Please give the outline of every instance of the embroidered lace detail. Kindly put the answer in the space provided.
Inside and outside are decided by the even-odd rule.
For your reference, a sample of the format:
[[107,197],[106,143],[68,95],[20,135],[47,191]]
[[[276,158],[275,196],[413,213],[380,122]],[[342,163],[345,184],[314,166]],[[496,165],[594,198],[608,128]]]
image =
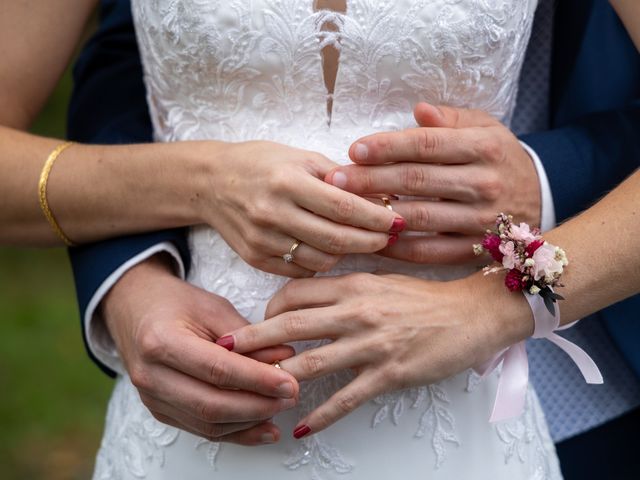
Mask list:
[[221,443],[217,442],[212,442],[205,439],[198,439],[195,446],[196,450],[203,448],[206,452],[206,456],[208,465],[214,469],[216,468],[216,464],[217,456],[221,449]]
[[136,391],[132,388],[127,388],[128,379],[126,379],[117,383],[108,409],[106,423],[109,427],[109,432],[104,436],[96,462],[94,479],[101,480],[114,480],[127,478],[131,475],[135,478],[146,478],[148,471],[152,465],[163,466],[165,459],[164,448],[174,443],[180,434],[179,430],[156,421],[148,410],[141,402]]
[[504,452],[506,463],[515,460],[525,463],[529,466],[529,479],[534,480],[543,480],[553,478],[561,478],[560,470],[556,462],[550,461],[549,451],[554,451],[555,447],[546,433],[543,415],[534,392],[530,388],[527,393],[525,405],[525,411],[522,416],[507,422],[500,423],[495,426],[496,432],[501,441],[505,443]]
[[399,421],[407,406],[414,409],[423,406],[427,406],[420,418],[415,437],[421,438],[428,434],[431,436],[431,445],[435,454],[435,467],[439,469],[446,457],[446,443],[457,446],[461,444],[457,437],[454,417],[449,409],[450,401],[445,389],[439,385],[435,384],[386,394],[377,398],[373,401],[381,406],[373,417],[373,428],[388,418],[397,426]]

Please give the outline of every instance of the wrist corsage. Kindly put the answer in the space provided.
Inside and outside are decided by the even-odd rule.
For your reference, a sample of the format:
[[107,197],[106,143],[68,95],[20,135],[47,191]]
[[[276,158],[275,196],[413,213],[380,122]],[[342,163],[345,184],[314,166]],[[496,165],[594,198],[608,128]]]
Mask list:
[[[597,366],[584,350],[554,332],[569,326],[560,327],[560,312],[555,303],[564,298],[554,292],[552,288],[561,287],[560,280],[564,268],[569,264],[564,250],[545,241],[537,228],[531,228],[526,223],[514,224],[512,217],[502,213],[497,216],[495,231],[488,231],[482,244],[473,245],[477,256],[487,252],[501,266],[488,266],[484,268],[485,275],[506,270],[505,285],[510,291],[523,293],[532,313],[534,322],[533,338],[549,340],[568,354],[580,370],[586,382],[592,384],[602,383],[602,376]],[[502,364],[502,368],[493,409],[490,420],[495,421],[505,420],[519,415],[524,409],[528,380],[528,361],[524,340],[505,349],[486,362],[473,368],[484,378]]]
[[555,302],[564,298],[552,290],[556,287],[562,287],[560,279],[564,269],[569,263],[564,250],[547,242],[542,238],[540,230],[536,228],[531,228],[527,223],[514,224],[512,216],[501,213],[496,218],[496,230],[488,230],[482,244],[477,244],[473,246],[476,255],[487,253],[502,266],[488,266],[484,268],[485,275],[506,271],[505,286],[512,292],[527,292],[533,295],[538,295],[543,298],[545,306],[551,315],[555,315]]

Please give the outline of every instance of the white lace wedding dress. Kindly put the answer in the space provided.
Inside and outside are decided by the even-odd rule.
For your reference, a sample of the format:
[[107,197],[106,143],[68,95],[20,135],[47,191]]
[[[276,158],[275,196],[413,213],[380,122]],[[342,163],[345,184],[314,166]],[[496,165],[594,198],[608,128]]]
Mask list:
[[[235,142],[252,139],[266,139],[320,152],[337,162],[347,163],[347,147],[361,135],[415,126],[411,107],[419,101],[482,109],[508,123],[513,109],[519,76],[537,0],[347,0],[346,14],[316,10],[313,0],[132,0],[155,134],[158,141],[213,139]],[[495,376],[482,383],[469,372],[440,383],[388,394],[374,400],[324,432],[299,441],[289,435],[297,420],[350,378],[346,373],[303,384],[300,407],[275,417],[284,432],[279,445],[252,448],[208,442],[157,422],[144,407],[126,375],[119,379],[112,397],[95,472],[95,479],[252,479],[262,478],[303,479],[561,479],[553,446],[535,393],[530,390],[524,414],[518,419],[493,426],[488,420],[496,388]],[[212,229],[195,228],[189,236],[193,262],[188,281],[229,299],[242,314],[254,322],[262,320],[266,302],[287,280],[255,270],[242,261]],[[445,280],[469,273],[466,269],[418,267],[372,256],[348,256],[332,274],[381,269]],[[322,46],[339,46],[340,54],[331,115],[327,111],[328,94],[323,76]],[[339,27],[334,33],[323,30],[328,21]]]

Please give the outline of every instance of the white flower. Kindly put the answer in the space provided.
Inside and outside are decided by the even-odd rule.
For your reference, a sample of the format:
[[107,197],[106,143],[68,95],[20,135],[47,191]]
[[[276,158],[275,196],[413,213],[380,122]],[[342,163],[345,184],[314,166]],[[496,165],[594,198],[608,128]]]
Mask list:
[[563,266],[562,262],[556,259],[556,247],[546,242],[536,250],[532,257],[535,262],[532,273],[536,281],[544,277],[548,284],[549,283],[563,272]]
[[534,295],[538,294],[541,290],[540,288],[535,285],[534,285],[530,287],[529,292],[530,294]]
[[534,266],[535,262],[533,258],[527,258],[524,263],[525,268],[526,267],[530,267]]

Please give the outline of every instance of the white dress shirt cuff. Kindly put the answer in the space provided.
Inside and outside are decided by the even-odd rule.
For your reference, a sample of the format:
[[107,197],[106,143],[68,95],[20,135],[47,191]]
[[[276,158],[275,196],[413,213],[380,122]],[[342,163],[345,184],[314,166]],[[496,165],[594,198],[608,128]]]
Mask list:
[[550,230],[556,226],[556,221],[553,197],[549,181],[542,163],[536,152],[524,142],[520,141],[521,144],[533,161],[537,173],[540,186],[541,198],[541,216],[540,227],[543,232]]
[[128,260],[112,273],[98,288],[91,299],[85,311],[83,320],[88,347],[92,354],[103,364],[120,374],[125,373],[123,365],[112,338],[102,318],[96,311],[101,301],[109,291],[128,270],[154,255],[161,252],[169,253],[173,257],[180,277],[185,279],[185,267],[177,249],[171,242],[162,242],[151,247]]

